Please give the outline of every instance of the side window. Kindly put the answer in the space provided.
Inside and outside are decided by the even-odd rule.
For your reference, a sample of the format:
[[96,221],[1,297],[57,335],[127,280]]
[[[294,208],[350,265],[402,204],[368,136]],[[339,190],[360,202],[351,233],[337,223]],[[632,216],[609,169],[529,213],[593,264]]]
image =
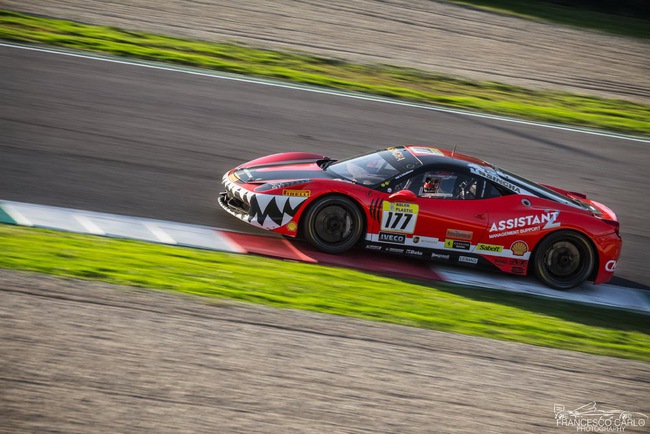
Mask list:
[[481,198],[484,181],[477,177],[462,173],[449,171],[434,171],[423,174],[421,188],[416,193],[420,197],[444,199],[465,200],[471,200]]
[[502,187],[477,176],[468,173],[439,170],[418,174],[402,180],[393,186],[392,191],[409,190],[416,194],[419,197],[442,199],[467,200],[494,198],[511,194],[510,192]]
[[410,190],[419,196],[419,192],[423,184],[423,174],[419,174],[410,177],[402,181],[394,186],[393,190],[395,191],[406,190]]
[[485,181],[486,186],[482,197],[486,199],[505,196],[513,193],[501,186],[494,184],[489,181]]

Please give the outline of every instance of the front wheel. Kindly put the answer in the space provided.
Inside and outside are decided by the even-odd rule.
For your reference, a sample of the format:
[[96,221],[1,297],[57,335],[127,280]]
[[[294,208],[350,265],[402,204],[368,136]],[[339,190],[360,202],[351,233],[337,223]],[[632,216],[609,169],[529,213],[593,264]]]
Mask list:
[[346,197],[338,196],[328,196],[314,202],[307,211],[304,217],[304,235],[307,241],[323,252],[335,254],[344,252],[358,243],[361,238],[364,226],[361,212],[354,202]]
[[583,283],[591,274],[596,263],[596,255],[592,246],[587,237],[579,233],[571,231],[558,231],[549,235],[540,242],[535,251],[533,264],[537,277],[545,284],[555,289],[562,290],[568,290]]

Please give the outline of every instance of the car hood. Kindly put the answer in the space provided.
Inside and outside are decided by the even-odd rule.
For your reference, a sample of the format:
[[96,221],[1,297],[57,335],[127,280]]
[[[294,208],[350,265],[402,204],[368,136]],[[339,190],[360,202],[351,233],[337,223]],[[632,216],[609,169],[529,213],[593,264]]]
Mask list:
[[238,183],[261,184],[270,182],[307,180],[316,179],[336,179],[340,177],[321,168],[319,162],[328,161],[321,158],[317,159],[312,159],[305,161],[304,159],[300,161],[293,160],[289,161],[263,162],[259,164],[247,164],[233,170],[232,174]]
[[260,166],[256,167],[239,169],[234,171],[233,173],[237,179],[244,183],[264,183],[274,181],[280,181],[323,178],[328,179],[333,179],[337,177],[323,170],[315,163],[309,164],[290,165],[274,166]]

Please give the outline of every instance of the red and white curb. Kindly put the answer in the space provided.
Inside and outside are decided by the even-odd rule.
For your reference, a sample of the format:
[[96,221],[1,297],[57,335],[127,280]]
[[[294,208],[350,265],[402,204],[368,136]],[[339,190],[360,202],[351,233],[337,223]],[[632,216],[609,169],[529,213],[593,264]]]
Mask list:
[[594,285],[590,283],[585,283],[568,291],[558,291],[550,288],[540,283],[531,276],[525,277],[509,275],[495,272],[471,271],[458,267],[444,266],[439,266],[435,268],[444,281],[470,286],[476,286],[481,288],[513,292],[582,303],[600,305],[642,312],[650,313],[650,293],[639,289],[625,287],[607,284],[599,285]]
[[365,251],[361,254],[357,251],[341,255],[329,255],[315,250],[305,243],[293,242],[278,237],[234,232],[204,226],[184,224],[152,219],[140,218],[92,212],[80,210],[0,200],[0,223],[4,223],[120,238],[134,239],[143,241],[243,254],[256,254],[304,262],[353,268],[371,272],[424,280],[434,280],[498,290],[503,290],[573,301],[588,304],[593,304],[650,313],[650,294],[642,290],[611,285],[597,285],[585,284],[570,291],[562,292],[550,289],[538,283],[534,279],[495,273],[487,273],[455,267],[441,266],[422,261],[407,259]]
[[0,222],[21,225],[112,237],[135,239],[144,241],[185,246],[240,253],[246,253],[238,244],[223,236],[218,231],[205,227],[175,224],[170,222],[136,218],[55,207],[28,204],[16,202],[0,201]]

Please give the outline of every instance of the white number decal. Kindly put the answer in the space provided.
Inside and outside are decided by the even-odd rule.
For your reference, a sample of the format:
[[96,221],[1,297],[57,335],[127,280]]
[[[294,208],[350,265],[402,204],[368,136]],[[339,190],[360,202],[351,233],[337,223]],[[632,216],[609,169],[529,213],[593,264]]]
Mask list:
[[382,205],[382,215],[381,230],[387,232],[410,233],[414,232],[418,214],[419,206],[415,204],[403,203],[393,203],[384,201]]

